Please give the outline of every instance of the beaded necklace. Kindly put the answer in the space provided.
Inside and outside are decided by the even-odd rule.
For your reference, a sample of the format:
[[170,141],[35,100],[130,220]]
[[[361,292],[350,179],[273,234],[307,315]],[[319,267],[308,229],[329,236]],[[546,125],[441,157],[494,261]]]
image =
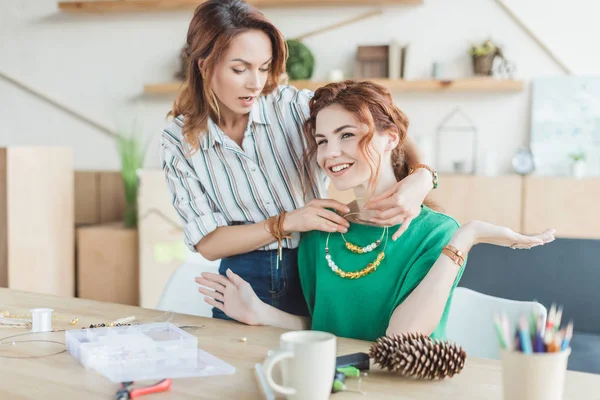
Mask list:
[[[385,257],[385,250],[387,245],[389,228],[387,226],[383,228],[382,236],[379,240],[363,247],[347,242],[345,238],[343,238],[347,249],[353,252],[362,254],[371,251],[381,243],[381,239],[385,235],[385,243],[383,249],[378,254],[374,261],[366,265],[366,267],[359,271],[353,272],[347,272],[339,268],[332,259],[331,255],[329,252],[329,240],[331,232],[328,233],[325,246],[325,257],[331,270],[339,276],[346,279],[359,279],[375,271]],[[369,251],[361,251],[366,248]],[[357,252],[356,249],[362,250]]]

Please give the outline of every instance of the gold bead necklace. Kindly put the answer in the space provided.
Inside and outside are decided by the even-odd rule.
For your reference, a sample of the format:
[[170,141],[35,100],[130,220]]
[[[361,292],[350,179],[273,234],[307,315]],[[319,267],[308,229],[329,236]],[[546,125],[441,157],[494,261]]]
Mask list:
[[[331,270],[339,276],[346,279],[358,279],[367,275],[375,271],[385,257],[385,251],[388,239],[388,235],[387,234],[389,229],[387,226],[383,228],[382,238],[386,237],[384,246],[381,252],[380,251],[373,262],[369,263],[366,267],[359,271],[353,272],[346,272],[339,268],[332,259],[331,255],[329,252],[329,239],[332,232],[329,232],[326,240],[325,251],[325,258]],[[349,243],[344,239],[347,249],[356,253],[353,249],[349,248],[348,245],[359,247],[350,243]]]

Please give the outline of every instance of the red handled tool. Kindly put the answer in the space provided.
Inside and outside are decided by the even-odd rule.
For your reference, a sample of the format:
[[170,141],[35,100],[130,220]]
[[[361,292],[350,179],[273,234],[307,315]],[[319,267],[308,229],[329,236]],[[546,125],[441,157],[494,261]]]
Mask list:
[[117,392],[115,396],[116,400],[128,400],[137,398],[144,395],[149,394],[164,392],[169,390],[172,383],[172,379],[164,379],[153,385],[136,388],[131,388],[132,382],[123,382],[121,385],[121,389]]

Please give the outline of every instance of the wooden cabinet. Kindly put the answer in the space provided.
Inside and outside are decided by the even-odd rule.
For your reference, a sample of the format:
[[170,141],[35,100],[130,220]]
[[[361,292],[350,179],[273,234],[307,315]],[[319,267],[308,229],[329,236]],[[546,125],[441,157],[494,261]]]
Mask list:
[[74,184],[72,153],[71,148],[53,147],[9,147],[0,149],[0,286],[19,290],[63,296],[73,296],[75,287],[74,254]]
[[505,226],[517,231],[521,229],[522,209],[522,177],[514,175],[490,177],[463,175],[439,175],[440,186],[431,192],[430,197],[440,208],[442,212],[453,217],[461,224],[474,219],[483,220],[487,222]]
[[600,239],[600,178],[587,178],[579,180],[565,177],[525,177],[523,209],[524,218],[523,231],[527,233],[536,233],[548,228],[555,228],[557,237],[579,238]]

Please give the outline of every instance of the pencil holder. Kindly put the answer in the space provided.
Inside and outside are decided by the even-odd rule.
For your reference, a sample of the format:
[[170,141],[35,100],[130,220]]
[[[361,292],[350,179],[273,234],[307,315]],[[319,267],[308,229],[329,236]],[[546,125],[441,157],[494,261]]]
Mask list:
[[568,348],[562,351],[551,353],[541,353],[525,354],[521,352],[501,350],[504,400],[563,400],[564,386],[568,358],[572,350]]

